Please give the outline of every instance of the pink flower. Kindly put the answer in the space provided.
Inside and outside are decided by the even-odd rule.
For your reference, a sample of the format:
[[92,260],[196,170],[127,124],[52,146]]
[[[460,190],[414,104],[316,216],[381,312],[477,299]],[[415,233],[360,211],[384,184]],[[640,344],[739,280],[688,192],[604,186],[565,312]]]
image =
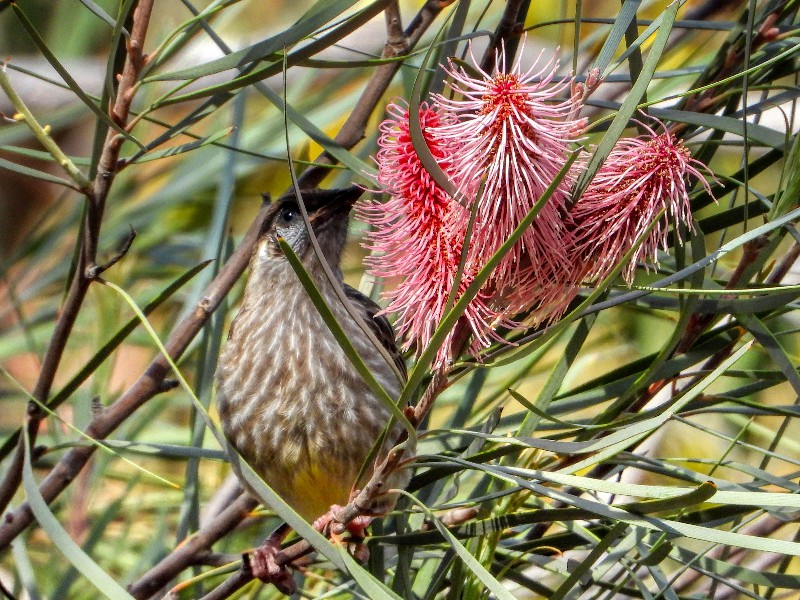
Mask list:
[[[584,98],[577,86],[569,96],[571,79],[554,81],[556,63],[554,58],[537,70],[538,59],[532,68],[523,73],[517,61],[508,74],[501,59],[500,72],[493,76],[483,72],[476,78],[451,65],[452,86],[458,100],[435,96],[433,105],[420,107],[420,120],[427,145],[436,162],[458,190],[458,202],[437,185],[414,151],[408,125],[408,107],[396,102],[389,106],[389,117],[381,126],[378,181],[391,196],[388,202],[361,205],[359,216],[373,227],[364,244],[373,252],[366,262],[370,273],[381,278],[400,279],[395,288],[383,295],[390,301],[386,311],[397,315],[396,327],[405,338],[405,347],[426,348],[444,313],[445,303],[453,287],[472,207],[476,210],[476,220],[463,273],[457,291],[457,299],[488,260],[511,235],[552,182],[569,157],[570,147],[586,125],[575,117]],[[522,237],[500,263],[464,314],[462,325],[472,332],[471,352],[475,355],[499,337],[495,331],[498,327],[522,327],[511,317],[534,310],[532,321],[539,322],[559,316],[578,290],[563,243],[567,232],[563,219],[566,201],[574,176],[565,177]],[[452,335],[436,358],[440,366],[450,359]]]
[[[357,216],[374,227],[366,235],[365,247],[373,252],[366,260],[369,273],[377,277],[399,280],[395,288],[383,295],[389,302],[386,312],[397,314],[396,327],[405,340],[405,349],[415,345],[418,353],[428,345],[435,330],[444,315],[447,299],[455,280],[465,234],[463,227],[468,217],[464,208],[439,187],[422,164],[410,139],[408,106],[395,101],[387,109],[390,116],[382,123],[377,158],[379,169],[378,181],[392,197],[385,203],[372,202],[359,205]],[[424,137],[437,163],[447,175],[452,175],[454,156],[460,145],[454,140],[431,138],[431,128],[454,122],[455,118],[437,107],[420,106],[420,119]],[[464,316],[471,329],[483,340],[494,316],[480,293],[470,304]],[[437,364],[444,364],[449,358],[452,333],[438,354]],[[459,286],[462,294],[475,275],[467,265]]]
[[[655,222],[655,226],[638,247],[623,271],[623,279],[631,285],[639,261],[657,262],[657,252],[659,248],[667,250],[667,235],[671,221],[691,226],[692,220],[687,187],[687,177],[696,178],[710,194],[710,187],[700,169],[707,171],[705,165],[690,156],[688,149],[668,131],[660,135],[648,127],[649,133],[635,138],[624,138],[619,140],[583,195],[570,212],[572,224],[572,244],[575,248],[576,262],[584,264],[584,275],[592,279],[602,279],[617,265],[651,223]],[[675,236],[681,235],[676,227]]]
[[[470,261],[482,265],[502,245],[548,187],[567,160],[571,144],[584,129],[584,121],[574,119],[576,98],[560,99],[570,88],[571,80],[567,78],[555,82],[556,59],[551,59],[537,69],[542,54],[524,74],[517,60],[510,72],[505,72],[504,60],[499,60],[500,72],[492,76],[475,67],[482,76],[475,78],[462,68],[451,65],[452,89],[462,98],[453,100],[440,96],[434,98],[437,105],[458,115],[458,122],[447,122],[433,128],[432,137],[437,140],[459,139],[461,146],[452,168],[452,179],[458,182],[484,182],[479,199],[461,189],[470,200],[478,202],[475,231],[470,249]],[[533,224],[495,270],[488,284],[494,289],[494,307],[505,314],[534,306],[549,276],[571,267],[563,250],[564,227],[562,214],[572,180],[566,177],[538,214]]]

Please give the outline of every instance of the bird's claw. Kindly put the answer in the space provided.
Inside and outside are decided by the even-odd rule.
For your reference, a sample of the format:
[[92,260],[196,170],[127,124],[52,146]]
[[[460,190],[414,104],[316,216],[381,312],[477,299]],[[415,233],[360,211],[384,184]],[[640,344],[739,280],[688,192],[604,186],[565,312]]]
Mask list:
[[328,535],[332,541],[344,543],[343,535],[348,531],[353,538],[358,540],[363,539],[366,535],[366,530],[374,517],[367,515],[362,515],[356,517],[347,523],[343,523],[341,518],[343,507],[335,504],[330,507],[329,511],[314,521],[313,526],[319,532]]
[[360,540],[366,537],[366,529],[371,523],[374,517],[367,515],[361,515],[352,520],[345,525],[338,523],[336,524],[342,528],[341,534],[346,530],[350,533],[352,537]]
[[260,546],[251,552],[244,554],[244,560],[252,575],[265,583],[272,584],[281,592],[287,595],[293,594],[297,590],[295,582],[286,566],[278,562],[277,558],[281,550],[280,539],[273,535]]
[[329,532],[329,528],[331,524],[334,520],[333,511],[333,506],[327,513],[326,513],[318,518],[312,523],[312,527],[317,531],[325,535]]

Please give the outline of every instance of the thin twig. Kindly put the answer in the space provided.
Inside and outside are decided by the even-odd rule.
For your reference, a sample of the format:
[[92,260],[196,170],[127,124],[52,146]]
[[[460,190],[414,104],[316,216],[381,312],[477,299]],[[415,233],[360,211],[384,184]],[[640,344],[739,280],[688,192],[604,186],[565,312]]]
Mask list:
[[[757,260],[762,250],[768,245],[769,241],[766,235],[744,244],[741,258],[726,284],[726,288],[733,289],[748,282],[742,282],[743,277],[749,272],[751,267]],[[719,319],[719,315],[702,313],[692,315],[682,338],[676,348],[675,353],[685,353],[697,340],[702,333],[714,322]],[[723,296],[728,299],[735,296]]]
[[190,537],[171,553],[162,559],[136,582],[128,586],[128,591],[134,598],[141,599],[148,598],[166,585],[179,573],[189,566],[200,563],[214,543],[229,533],[247,517],[258,504],[257,500],[248,494],[243,492],[238,499],[219,514],[213,521]]
[[85,275],[87,279],[94,279],[110,268],[125,256],[131,248],[133,242],[137,235],[135,230],[131,225],[129,234],[126,238],[122,245],[121,249],[109,260],[101,265],[97,265],[87,268]]
[[778,265],[772,269],[765,281],[766,285],[775,285],[781,282],[797,261],[800,256],[800,243],[795,242],[783,257]]
[[[37,402],[29,402],[24,435],[28,436],[33,447],[38,431],[39,425],[45,414],[37,403],[46,403],[63,353],[91,281],[84,276],[87,269],[94,267],[104,206],[115,174],[115,168],[123,140],[121,136],[110,128],[99,164],[97,175],[90,189],[82,186],[88,202],[76,268],[53,331],[32,396]],[[141,66],[141,49],[144,43],[154,0],[141,0],[134,11],[134,25],[129,43],[129,48],[114,107],[111,111],[112,118],[122,126],[127,119],[134,92],[137,75]],[[24,437],[20,436],[15,452],[5,477],[0,485],[0,513],[4,512],[20,485],[24,448]],[[0,543],[0,551],[7,545]]]
[[[199,600],[222,600],[229,597],[234,593],[249,583],[254,579],[251,573],[240,570],[217,587],[212,590],[207,594],[201,597]],[[168,595],[166,600],[168,600],[173,597]]]

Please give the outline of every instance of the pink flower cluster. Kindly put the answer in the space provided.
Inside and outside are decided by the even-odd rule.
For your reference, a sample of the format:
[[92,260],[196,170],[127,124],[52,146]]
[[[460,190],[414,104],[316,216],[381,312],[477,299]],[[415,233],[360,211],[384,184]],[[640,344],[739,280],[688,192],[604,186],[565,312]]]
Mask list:
[[[378,182],[391,198],[386,202],[372,201],[359,205],[359,217],[371,226],[364,245],[373,252],[367,259],[368,271],[395,286],[384,294],[407,348],[425,349],[444,313],[464,253],[464,266],[455,294],[459,296],[525,217],[564,167],[587,123],[576,118],[585,97],[585,89],[568,78],[556,80],[556,60],[541,61],[541,57],[523,74],[518,60],[508,72],[501,60],[497,74],[470,75],[463,67],[449,66],[453,99],[439,95],[420,107],[419,118],[425,142],[436,163],[458,191],[454,198],[438,185],[414,149],[409,127],[409,107],[402,101],[393,102],[381,127]],[[471,352],[476,355],[493,340],[502,340],[494,330],[550,322],[561,317],[584,283],[593,283],[605,277],[638,242],[622,275],[630,285],[639,261],[656,260],[657,249],[666,247],[670,221],[691,224],[686,178],[690,175],[709,187],[700,170],[703,166],[668,132],[659,135],[650,128],[645,136],[620,140],[578,202],[570,202],[570,190],[582,167],[580,159],[562,180],[518,242],[494,270],[462,318],[472,334]],[[436,364],[443,365],[452,359],[451,338],[440,348]],[[466,252],[462,253],[471,213],[475,213],[474,229]],[[641,235],[655,222],[648,235]]]
[[[705,165],[692,158],[687,148],[668,131],[659,135],[644,124],[647,134],[634,138],[623,138],[619,140],[585,192],[569,213],[571,235],[570,240],[571,254],[584,265],[579,274],[594,281],[604,278],[634,246],[638,239],[643,236],[621,274],[629,286],[633,281],[637,265],[648,260],[657,263],[658,249],[668,250],[668,231],[671,222],[691,226],[692,220],[686,177],[693,177],[711,194],[710,186],[699,169],[706,169]],[[677,241],[681,242],[680,229],[676,228]],[[653,227],[647,235],[642,235],[652,223]]]

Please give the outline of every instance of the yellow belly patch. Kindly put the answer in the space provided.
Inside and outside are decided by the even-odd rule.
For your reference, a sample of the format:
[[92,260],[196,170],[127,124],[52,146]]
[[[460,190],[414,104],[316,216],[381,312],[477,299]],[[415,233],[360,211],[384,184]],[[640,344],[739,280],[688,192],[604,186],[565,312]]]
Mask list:
[[284,488],[285,493],[281,494],[290,505],[304,518],[311,521],[326,513],[332,504],[345,505],[348,501],[352,485],[356,475],[349,466],[327,462],[321,463],[316,461],[299,463],[292,471],[292,475]]

